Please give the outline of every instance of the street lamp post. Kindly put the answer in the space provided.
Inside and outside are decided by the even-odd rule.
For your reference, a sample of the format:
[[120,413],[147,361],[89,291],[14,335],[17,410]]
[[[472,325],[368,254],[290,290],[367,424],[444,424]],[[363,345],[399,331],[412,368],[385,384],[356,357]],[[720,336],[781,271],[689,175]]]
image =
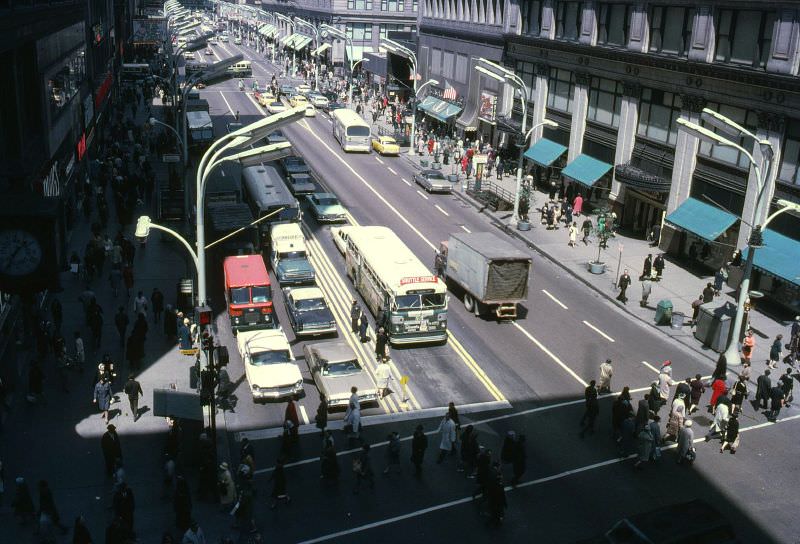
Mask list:
[[687,131],[705,141],[718,145],[734,148],[747,157],[753,168],[756,177],[757,189],[756,204],[751,215],[749,223],[752,229],[748,242],[748,252],[739,289],[736,315],[727,348],[724,353],[725,360],[727,365],[741,365],[741,359],[738,346],[740,339],[740,333],[744,316],[744,307],[748,297],[755,252],[763,244],[762,233],[763,225],[759,223],[768,204],[764,197],[770,184],[774,183],[771,179],[771,170],[773,154],[771,141],[759,139],[752,133],[726,117],[706,108],[704,112],[712,124],[722,123],[727,131],[733,131],[752,138],[762,147],[764,159],[763,171],[765,175],[762,175],[762,166],[757,164],[752,154],[737,143],[697,124],[682,118],[678,119],[676,123],[684,127]]
[[416,121],[416,101],[418,89],[417,84],[417,58],[414,52],[408,48],[392,40],[386,38],[381,40],[380,47],[391,53],[404,57],[408,60],[411,65],[412,75],[412,90],[415,99],[414,112],[412,118],[409,149],[408,154],[412,156],[416,154],[415,149]]
[[[293,35],[295,28],[295,22],[289,17],[285,15],[278,13],[274,13],[274,16],[286,24],[291,26],[292,30],[291,31]],[[293,78],[296,72],[295,57],[295,51],[292,47],[292,64],[290,78]]]
[[[300,26],[302,26],[312,31],[314,35],[314,40],[315,48],[318,48],[320,44],[320,29],[315,25],[309,22],[299,18],[295,18],[295,23]],[[318,76],[319,72],[319,55],[316,55],[315,64],[314,62],[315,70],[315,88],[318,92],[319,88],[319,80]]]

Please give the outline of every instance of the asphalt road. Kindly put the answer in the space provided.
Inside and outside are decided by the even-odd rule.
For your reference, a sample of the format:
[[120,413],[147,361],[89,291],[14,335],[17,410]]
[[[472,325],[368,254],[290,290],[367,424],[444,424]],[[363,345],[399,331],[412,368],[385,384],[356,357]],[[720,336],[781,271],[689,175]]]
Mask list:
[[[585,383],[596,377],[599,362],[610,357],[615,365],[614,389],[630,384],[636,400],[654,378],[662,360],[672,360],[675,379],[712,372],[712,358],[676,344],[647,325],[634,320],[534,252],[529,297],[517,322],[500,324],[468,314],[456,296],[451,296],[448,321],[451,332],[476,365],[471,365],[453,345],[391,350],[399,374],[408,374],[420,407],[444,406],[451,399],[459,403],[490,402],[497,391],[512,404],[514,412],[580,399]],[[771,486],[797,432],[795,421],[753,430],[737,457],[719,456],[713,445],[701,446],[701,460],[692,469],[676,469],[668,457],[662,469],[634,473],[627,464],[609,463],[585,471],[580,469],[615,458],[604,431],[583,446],[574,432],[580,413],[580,403],[520,417],[515,427],[529,435],[529,478],[563,475],[513,492],[504,538],[515,541],[532,531],[547,541],[566,542],[601,531],[621,516],[699,495],[725,507],[749,541],[791,541],[799,531],[789,512],[798,499],[786,495],[792,483]],[[497,227],[455,195],[429,195],[413,183],[414,168],[402,158],[343,153],[333,138],[329,118],[324,113],[285,129],[295,150],[306,159],[324,187],[336,193],[358,224],[390,226],[423,261],[432,263],[434,247],[452,231],[497,231]],[[309,463],[290,470],[291,483],[311,509],[329,503],[331,494],[343,499],[324,513],[324,525],[298,526],[304,508],[294,502],[290,512],[271,517],[270,528],[290,540],[310,538],[377,522],[376,526],[343,538],[349,541],[451,538],[471,539],[483,525],[470,504],[459,504],[385,524],[380,521],[463,498],[468,487],[437,475],[432,483],[420,484],[405,478],[380,487],[379,500],[348,499],[349,490],[319,490]],[[323,289],[339,304],[346,304],[353,289],[344,274],[341,257],[331,243],[328,230],[308,220],[306,226],[322,253],[316,255],[329,271]],[[239,112],[244,123],[259,119],[265,112],[232,81],[225,81],[204,91],[214,113]],[[278,406],[250,413],[245,398],[240,399],[238,429],[259,428],[249,415],[271,418]],[[406,422],[375,426],[369,440],[381,440],[388,429],[401,424],[410,434],[412,413]],[[486,428],[487,443],[496,448],[506,426],[493,424]],[[254,76],[262,85],[272,75],[267,61],[254,62]],[[267,439],[258,442],[260,456],[269,466],[276,444]],[[747,409],[742,424],[759,425],[764,418]],[[786,508],[775,509],[770,499],[771,491],[787,499]],[[309,438],[308,458],[315,457],[316,439]],[[700,416],[697,437],[709,422]],[[428,429],[439,421],[425,421]],[[230,52],[240,49],[225,43]]]

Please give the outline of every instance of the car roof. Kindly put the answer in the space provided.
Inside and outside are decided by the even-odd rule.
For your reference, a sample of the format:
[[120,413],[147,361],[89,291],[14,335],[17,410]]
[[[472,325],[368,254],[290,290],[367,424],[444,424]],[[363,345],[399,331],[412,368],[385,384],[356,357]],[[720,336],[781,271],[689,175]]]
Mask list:
[[325,198],[334,198],[338,199],[335,194],[327,192],[317,192],[310,195],[318,199]]
[[307,345],[308,349],[318,358],[327,360],[329,362],[339,362],[353,360],[357,360],[357,356],[351,347],[345,341],[333,341],[331,342],[324,342]]
[[260,329],[251,331],[240,331],[237,336],[237,343],[240,350],[248,349],[252,352],[268,350],[288,349],[291,353],[291,348],[284,332],[280,329]]
[[325,298],[323,292],[317,287],[300,287],[290,289],[290,293],[292,297],[296,300],[305,300],[312,299]]

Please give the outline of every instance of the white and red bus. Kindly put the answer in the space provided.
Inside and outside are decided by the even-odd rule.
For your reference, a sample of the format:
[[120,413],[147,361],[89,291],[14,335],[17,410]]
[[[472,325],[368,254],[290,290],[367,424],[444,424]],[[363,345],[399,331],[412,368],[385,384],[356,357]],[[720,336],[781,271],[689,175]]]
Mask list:
[[276,324],[269,276],[265,264],[261,255],[239,255],[226,257],[223,263],[225,287],[225,295],[228,313],[233,331],[264,328],[274,328]]

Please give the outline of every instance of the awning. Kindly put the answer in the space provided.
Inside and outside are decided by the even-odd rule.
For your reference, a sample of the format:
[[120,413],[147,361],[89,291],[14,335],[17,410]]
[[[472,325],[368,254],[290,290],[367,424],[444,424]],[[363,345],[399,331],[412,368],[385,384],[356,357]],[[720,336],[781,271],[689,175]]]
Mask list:
[[542,138],[532,146],[524,153],[524,157],[544,167],[548,167],[566,151],[567,147],[552,141],[546,138]]
[[295,40],[292,42],[291,46],[294,50],[299,51],[307,46],[312,42],[313,38],[303,35],[297,34]]
[[361,60],[365,52],[373,52],[374,50],[371,46],[360,46],[354,45],[351,47],[345,47],[346,54],[349,56],[352,48],[352,58],[349,60],[356,61]]
[[276,27],[270,24],[266,24],[259,29],[259,34],[267,38],[271,38],[277,31]]
[[324,52],[332,46],[328,43],[323,43],[323,44],[311,52],[311,55],[314,56],[318,55]]
[[675,226],[692,233],[708,241],[713,241],[718,238],[738,220],[736,216],[724,210],[690,197],[664,219]]
[[284,47],[289,47],[291,43],[294,39],[295,38],[295,34],[288,34],[279,40],[279,43]]
[[587,187],[591,187],[604,175],[612,168],[611,164],[606,163],[584,154],[580,154],[562,170],[562,175],[571,179]]
[[662,178],[659,176],[650,173],[629,163],[615,166],[615,178],[621,183],[634,188],[657,193],[668,193],[670,189],[671,180]]
[[[800,286],[800,249],[800,241],[793,239],[766,228],[763,232],[763,245],[756,250],[754,258],[754,266],[764,272],[781,279]],[[745,259],[749,248],[742,253]]]
[[451,118],[461,112],[462,108],[455,104],[450,103],[432,96],[428,96],[416,107],[430,116],[442,122],[446,122]]

